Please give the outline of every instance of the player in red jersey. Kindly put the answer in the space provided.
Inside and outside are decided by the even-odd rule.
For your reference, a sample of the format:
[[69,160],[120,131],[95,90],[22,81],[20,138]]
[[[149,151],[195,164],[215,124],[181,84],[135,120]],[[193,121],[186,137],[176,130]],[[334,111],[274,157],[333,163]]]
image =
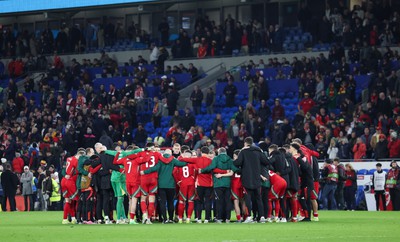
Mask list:
[[[154,172],[153,173],[141,175],[140,177],[141,199],[140,205],[143,215],[143,223],[152,224],[150,219],[154,216],[155,208],[155,194],[157,193],[158,185],[158,173]],[[160,161],[167,163],[171,162],[172,157],[168,158],[163,157],[159,152],[155,152],[155,147],[154,143],[148,143],[146,146],[147,151],[146,152],[145,160],[140,166],[140,171],[144,171],[154,166]]]
[[[178,201],[179,199],[178,210],[178,222],[182,224],[183,214],[186,208],[187,214],[186,223],[191,223],[191,218],[194,208],[195,186],[195,182],[197,173],[196,168],[198,167],[194,164],[189,164],[182,167],[176,167],[174,173],[175,178],[178,182],[177,183],[179,186]],[[182,158],[188,158],[192,157],[192,153],[189,149],[182,154]]]
[[[124,165],[124,172],[126,175],[126,183],[127,193],[129,194],[129,198],[130,224],[138,224],[135,220],[135,216],[137,203],[138,199],[141,195],[140,183],[140,179],[139,168],[140,164],[147,162],[147,152],[137,152],[139,153],[132,154],[123,158],[117,159],[119,152],[115,157],[113,163],[116,165]],[[138,149],[138,147],[133,147],[134,151]]]
[[77,221],[75,217],[75,212],[76,202],[78,199],[78,191],[76,185],[78,160],[80,156],[85,155],[85,149],[81,148],[77,150],[77,155],[67,158],[66,163],[66,174],[64,178],[61,182],[62,195],[65,199],[64,211],[62,224],[69,224],[69,221],[67,220],[68,214],[71,216],[71,223],[75,224]]
[[[196,213],[197,222],[201,224],[201,219],[203,206],[205,210],[205,218],[204,223],[208,223],[211,218],[211,198],[213,190],[213,181],[212,174],[208,173],[209,174],[198,174],[196,178],[196,189],[199,200],[200,206],[198,206],[198,210]],[[201,147],[201,157],[191,158],[183,158],[180,160],[187,162],[195,162],[198,168],[202,169],[210,165],[212,161],[209,157],[210,152],[208,147]]]
[[[280,211],[280,199],[282,199],[285,194],[287,185],[287,183],[282,177],[270,170],[269,170],[268,174],[271,185],[271,188],[268,196],[269,198],[268,214],[268,218],[267,221],[269,222],[273,222],[271,221],[277,222],[279,221]],[[274,203],[275,207],[275,216],[274,220],[271,220],[272,214],[272,203]],[[285,220],[282,221],[286,221],[286,214],[281,215]],[[261,176],[262,179],[265,180],[268,178]]]

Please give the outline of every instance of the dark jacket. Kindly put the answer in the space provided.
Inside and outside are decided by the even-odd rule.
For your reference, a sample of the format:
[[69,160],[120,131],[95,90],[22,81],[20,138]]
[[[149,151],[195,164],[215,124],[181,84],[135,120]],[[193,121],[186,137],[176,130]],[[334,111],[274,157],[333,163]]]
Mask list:
[[299,166],[299,174],[301,178],[301,188],[303,188],[307,187],[310,189],[314,189],[313,180],[314,182],[312,168],[308,161],[304,158],[306,157],[298,157],[296,160]]
[[113,164],[114,157],[106,154],[103,152],[100,154],[99,155],[102,168],[98,171],[100,178],[100,189],[106,190],[107,189],[111,189],[111,174],[110,170],[119,171],[119,166]]
[[[222,170],[231,170],[235,172],[239,169],[233,165],[233,161],[228,155],[224,154],[220,154],[213,159],[211,164],[201,170],[201,173],[208,173],[212,171],[213,169],[218,168]],[[223,187],[229,188],[231,185],[231,177],[229,176],[225,177],[217,178],[213,175],[214,188]]]
[[283,178],[284,178],[287,183],[289,183],[289,179],[290,165],[285,158],[285,156],[278,151],[273,151],[270,155],[269,159],[271,164],[272,164],[272,170]]
[[197,107],[201,106],[203,98],[203,94],[201,90],[196,91],[198,92],[193,91],[191,94],[190,99],[192,101],[192,105],[193,107]]
[[389,156],[389,151],[387,147],[388,147],[388,141],[386,140],[382,141],[380,141],[376,143],[375,152],[375,159],[379,159],[388,158]]
[[292,156],[292,155],[287,153],[286,155],[285,153],[285,157],[289,165],[290,165],[289,180],[287,187],[287,189],[297,191],[300,189],[299,178],[299,168],[296,162]]
[[253,147],[253,146],[242,150],[239,154],[238,159],[234,161],[234,165],[241,170],[241,177],[242,183],[244,188],[251,189],[256,189],[260,188],[261,184],[261,179],[260,175],[262,166],[267,166],[268,162],[266,157],[258,147]]
[[16,193],[17,187],[19,182],[18,179],[17,175],[15,174],[9,170],[5,170],[1,175],[1,183],[3,190],[5,196],[10,195],[15,195]]

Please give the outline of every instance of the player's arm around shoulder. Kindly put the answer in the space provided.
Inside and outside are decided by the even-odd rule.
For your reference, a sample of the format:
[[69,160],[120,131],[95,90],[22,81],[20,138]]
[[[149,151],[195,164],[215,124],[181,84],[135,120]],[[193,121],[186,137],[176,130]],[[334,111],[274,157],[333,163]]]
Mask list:
[[202,169],[201,169],[200,173],[208,173],[215,169],[217,167],[218,161],[218,157],[214,157],[210,165]]

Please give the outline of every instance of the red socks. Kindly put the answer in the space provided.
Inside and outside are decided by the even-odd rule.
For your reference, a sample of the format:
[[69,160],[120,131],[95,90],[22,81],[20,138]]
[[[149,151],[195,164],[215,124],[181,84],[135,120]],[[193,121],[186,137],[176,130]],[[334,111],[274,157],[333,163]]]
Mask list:
[[135,218],[135,214],[134,213],[130,213],[130,219],[134,219]]
[[178,204],[178,215],[179,219],[182,219],[183,218],[184,208],[184,204],[180,202]]
[[63,219],[65,220],[67,219],[70,208],[70,204],[67,202],[65,202],[64,207]]
[[318,213],[313,213],[313,217],[318,217]]
[[236,215],[237,221],[240,221],[241,219],[241,215]]
[[149,202],[148,210],[148,214],[149,218],[155,217],[154,216],[155,208],[155,206],[154,202]]
[[191,218],[192,216],[192,215],[194,208],[194,202],[192,201],[188,201],[188,207],[187,214],[187,218]]
[[140,204],[141,209],[143,214],[147,212],[147,206],[145,201],[141,201]]
[[294,218],[296,218],[298,213],[297,199],[291,199],[290,204],[291,202],[292,216]]

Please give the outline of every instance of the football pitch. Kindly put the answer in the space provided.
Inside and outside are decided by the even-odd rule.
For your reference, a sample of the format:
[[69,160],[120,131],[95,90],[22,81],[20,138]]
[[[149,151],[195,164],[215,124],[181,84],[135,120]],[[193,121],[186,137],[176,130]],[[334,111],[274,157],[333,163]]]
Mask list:
[[344,241],[399,241],[400,235],[400,212],[375,212],[357,211],[353,212],[341,211],[321,211],[320,216],[320,221],[316,222],[249,224],[216,224],[212,223],[206,224],[158,224],[148,225],[61,225],[62,212],[18,212],[12,213],[0,212],[0,241],[100,241],[222,241]]

